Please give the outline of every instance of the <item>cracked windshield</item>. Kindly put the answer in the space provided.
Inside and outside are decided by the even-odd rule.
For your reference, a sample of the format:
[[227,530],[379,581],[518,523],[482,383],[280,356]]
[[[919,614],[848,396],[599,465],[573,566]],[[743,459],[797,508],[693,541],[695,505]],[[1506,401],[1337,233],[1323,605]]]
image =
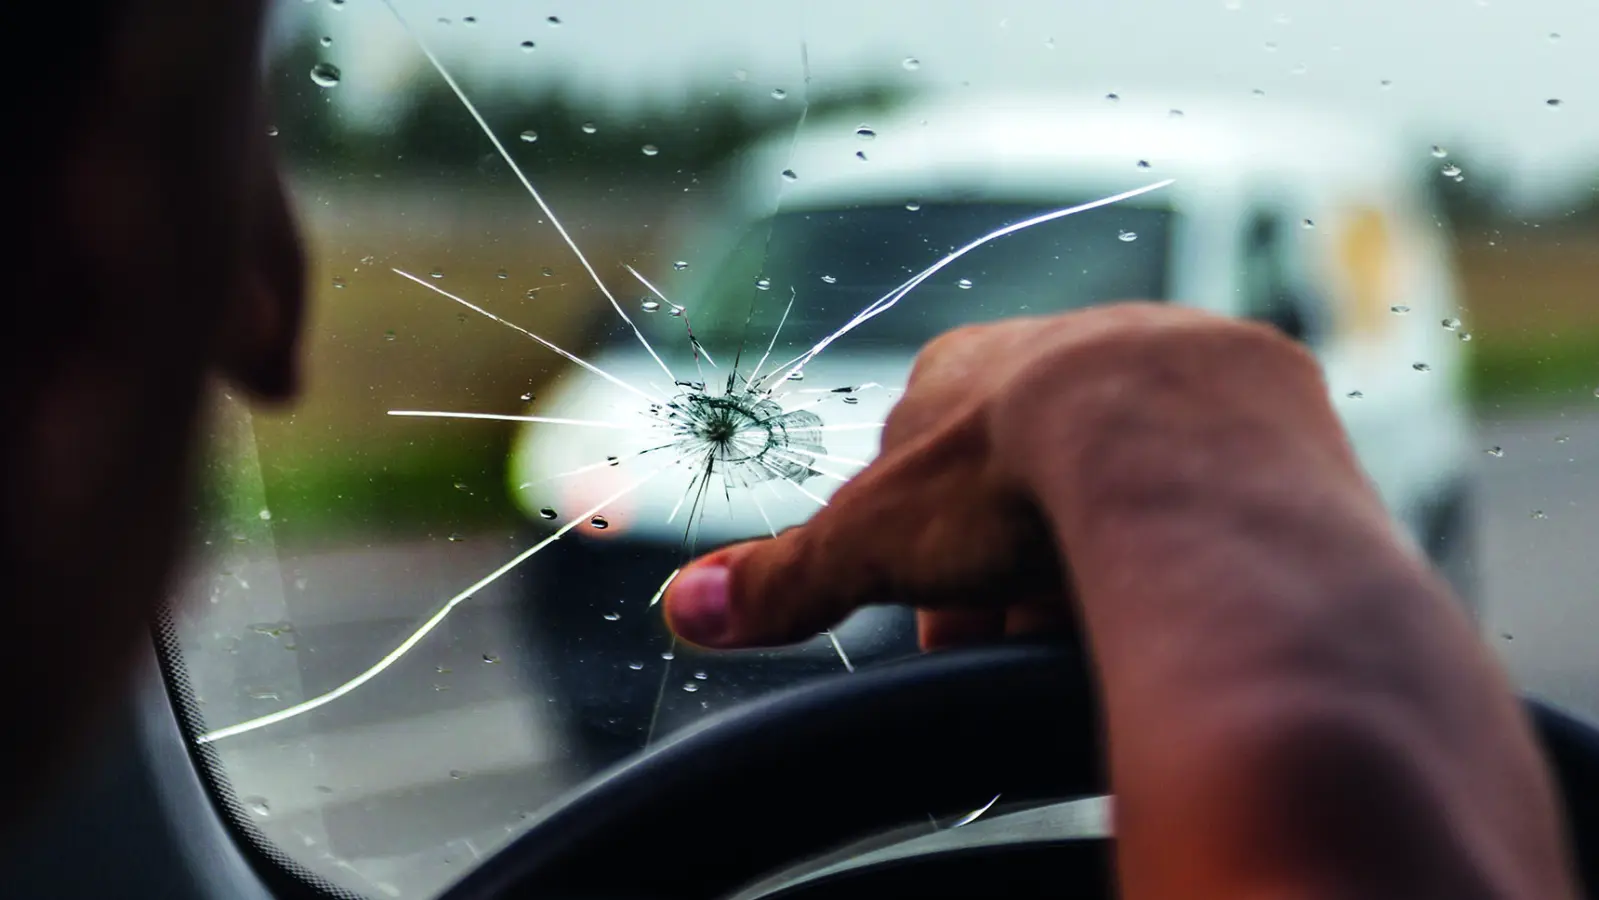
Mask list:
[[1318,4],[1253,0],[1123,3],[593,3],[280,0],[269,57],[272,128],[312,256],[308,396],[291,410],[261,410],[216,393],[201,531],[173,611],[173,665],[211,776],[237,799],[238,820],[307,872],[363,896],[430,897],[504,845],[565,790],[688,725],[772,690],[916,652],[910,614],[871,607],[798,647],[712,656],[673,642],[656,603],[682,563],[710,548],[800,524],[870,460],[919,346],[956,325],[1137,297],[1189,304],[1273,323],[1315,350],[1360,457],[1400,526],[1446,572],[1527,691],[1599,713],[1592,535],[1599,532],[1599,81],[1599,9],[1578,0]]

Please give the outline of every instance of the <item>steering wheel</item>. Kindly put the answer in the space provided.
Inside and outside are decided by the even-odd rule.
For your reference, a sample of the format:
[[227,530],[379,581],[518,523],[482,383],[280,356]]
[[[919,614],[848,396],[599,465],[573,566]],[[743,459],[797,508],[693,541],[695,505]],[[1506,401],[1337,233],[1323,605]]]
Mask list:
[[[1070,646],[1009,644],[928,654],[795,687],[714,716],[585,784],[444,895],[444,900],[502,900],[521,897],[572,900],[708,900],[723,897],[789,866],[869,836],[935,816],[971,812],[999,794],[1007,803],[1055,801],[1107,793],[1095,693],[1082,655]],[[1005,885],[1048,885],[1046,896],[1113,897],[1109,841],[1062,839],[979,848],[896,864],[773,897],[903,896],[913,877],[917,896],[1006,896]],[[1599,730],[1533,700],[1527,705],[1565,800],[1574,849],[1590,897],[1599,893]]]

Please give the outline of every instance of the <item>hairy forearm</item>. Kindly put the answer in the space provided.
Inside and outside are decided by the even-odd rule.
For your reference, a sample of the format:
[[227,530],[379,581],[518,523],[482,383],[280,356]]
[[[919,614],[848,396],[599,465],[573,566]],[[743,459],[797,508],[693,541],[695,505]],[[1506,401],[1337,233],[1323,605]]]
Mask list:
[[[1402,544],[1348,451],[1313,368],[1275,358],[1287,350],[1246,346],[1276,378],[1251,380],[1247,363],[1196,390],[1180,356],[1154,361],[1138,384],[1041,394],[1024,442],[1036,457],[1025,465],[1067,559],[1104,695],[1124,897],[1561,897],[1570,895],[1552,789],[1508,683],[1446,587]],[[1115,402],[1126,390],[1138,391],[1138,404]]]

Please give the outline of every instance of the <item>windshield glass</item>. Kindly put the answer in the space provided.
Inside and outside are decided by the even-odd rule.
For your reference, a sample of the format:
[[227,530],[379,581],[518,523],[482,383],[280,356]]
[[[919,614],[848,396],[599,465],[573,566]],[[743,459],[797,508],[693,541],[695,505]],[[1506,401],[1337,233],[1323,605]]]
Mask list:
[[278,0],[269,55],[273,135],[307,239],[311,265],[305,397],[290,410],[260,410],[217,390],[192,559],[162,634],[170,685],[190,738],[239,823],[302,873],[364,896],[430,898],[507,842],[564,791],[683,727],[777,689],[915,653],[914,623],[904,610],[871,608],[799,647],[726,655],[699,654],[672,641],[655,601],[683,563],[713,547],[802,523],[869,460],[922,342],[959,324],[1140,297],[1271,322],[1314,350],[1359,458],[1402,530],[1448,577],[1525,688],[1599,714],[1599,621],[1588,549],[1599,530],[1599,194],[1599,84],[1592,76],[1599,11],[1583,0],[1315,4],[1248,0],[971,4],[864,3],[623,2],[536,8],[506,0]]

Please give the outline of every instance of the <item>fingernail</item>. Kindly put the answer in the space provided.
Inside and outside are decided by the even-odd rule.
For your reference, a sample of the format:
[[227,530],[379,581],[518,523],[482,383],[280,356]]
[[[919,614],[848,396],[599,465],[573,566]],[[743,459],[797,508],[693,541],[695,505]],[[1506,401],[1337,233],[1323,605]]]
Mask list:
[[730,621],[730,570],[725,566],[703,565],[690,568],[681,574],[671,585],[668,605],[671,627],[682,638],[696,644],[711,647],[717,646],[725,639]]

